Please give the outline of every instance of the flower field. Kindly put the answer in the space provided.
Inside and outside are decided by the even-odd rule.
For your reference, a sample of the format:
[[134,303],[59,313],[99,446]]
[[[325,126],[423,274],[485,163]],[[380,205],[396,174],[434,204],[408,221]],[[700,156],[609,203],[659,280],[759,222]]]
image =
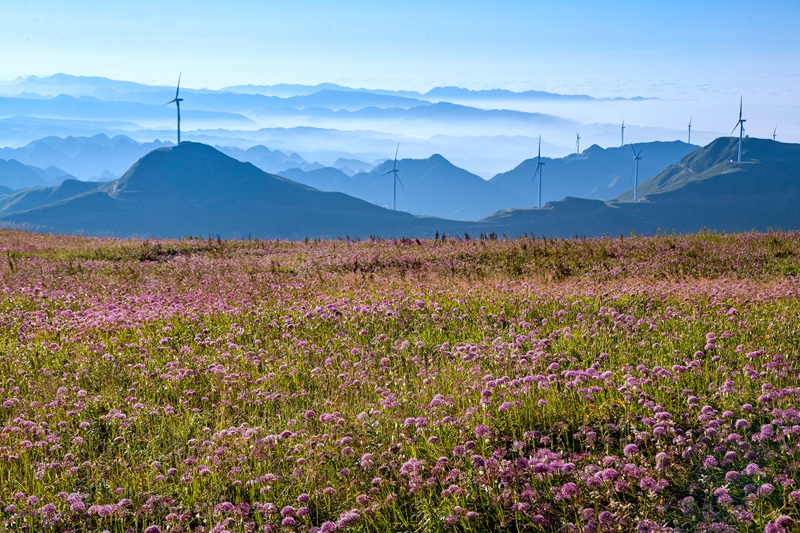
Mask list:
[[570,240],[471,238],[288,242],[191,239],[168,241],[93,239],[3,231],[0,242],[0,529],[9,531],[256,532],[642,531],[778,532],[799,530],[800,498],[800,233],[672,236]]

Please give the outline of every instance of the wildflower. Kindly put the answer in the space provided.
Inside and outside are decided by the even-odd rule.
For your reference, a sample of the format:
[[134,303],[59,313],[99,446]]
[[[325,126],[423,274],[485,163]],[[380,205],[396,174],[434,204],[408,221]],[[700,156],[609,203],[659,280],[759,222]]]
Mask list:
[[639,448],[634,444],[629,444],[624,447],[623,452],[626,457],[636,454],[639,452]]
[[350,526],[356,523],[361,517],[356,510],[349,510],[343,512],[340,516],[337,522],[337,528],[342,529]]
[[578,494],[578,488],[576,484],[572,482],[567,482],[561,487],[560,492],[561,496],[565,499],[568,499]]
[[480,424],[475,427],[475,433],[478,438],[489,437],[491,434],[491,430],[487,425],[483,424]]

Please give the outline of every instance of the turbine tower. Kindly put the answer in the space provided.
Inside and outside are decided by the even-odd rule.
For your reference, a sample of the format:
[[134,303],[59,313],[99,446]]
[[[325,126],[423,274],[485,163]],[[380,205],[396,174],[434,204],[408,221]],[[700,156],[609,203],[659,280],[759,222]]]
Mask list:
[[777,125],[776,125],[772,135],[773,139],[773,141],[776,141],[777,129]]
[[397,155],[399,151],[399,143],[398,143],[392,169],[380,176],[382,177],[393,173],[393,205],[392,209],[396,211],[396,197],[397,183],[400,182],[401,186],[403,186],[400,180],[398,175],[399,171],[396,166],[397,162]]
[[735,132],[736,128],[740,128],[739,138],[738,151],[738,155],[737,162],[741,162],[742,148],[742,143],[744,128],[744,123],[746,120],[742,118],[742,98],[740,95],[740,108],[739,119],[737,123],[733,129],[731,135]]
[[580,157],[580,140],[581,138],[578,132],[576,132],[576,159]]
[[624,132],[625,128],[624,117],[623,119],[621,129],[621,146],[624,146]]
[[638,202],[638,193],[639,171],[639,162],[641,159],[640,155],[643,149],[642,147],[637,154],[634,148],[631,144],[632,153],[633,151],[634,161],[634,202]]
[[541,136],[539,136],[539,147],[538,151],[536,168],[533,177],[534,182],[538,174],[539,181],[538,182],[537,208],[541,208],[542,184],[542,167],[546,164],[541,161]]
[[691,144],[691,135],[692,121],[693,117],[691,117],[689,122],[688,125],[688,139],[687,143],[690,144]]
[[180,73],[178,82],[176,90],[176,94],[174,99],[164,104],[165,106],[170,104],[175,103],[177,108],[177,142],[178,146],[181,142],[180,137],[180,125],[181,121],[180,116],[180,103],[184,100],[181,98],[179,98],[179,94],[180,82],[182,73]]

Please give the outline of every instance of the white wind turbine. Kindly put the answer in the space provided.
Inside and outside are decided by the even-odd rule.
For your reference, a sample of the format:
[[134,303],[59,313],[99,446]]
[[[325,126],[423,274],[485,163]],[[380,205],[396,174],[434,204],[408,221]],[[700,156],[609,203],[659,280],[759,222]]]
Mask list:
[[637,154],[632,144],[631,147],[634,158],[633,168],[634,172],[634,202],[638,202],[638,193],[639,171],[639,162],[641,159],[641,153],[643,149],[642,147]]
[[580,157],[580,140],[581,138],[578,132],[576,132],[576,159]]
[[624,146],[624,136],[625,126],[624,117],[622,122],[621,129],[621,146]]
[[539,146],[538,151],[536,168],[533,177],[534,182],[538,174],[539,181],[538,182],[537,208],[541,208],[542,184],[542,167],[546,164],[541,161],[541,136],[539,136]]
[[399,151],[399,143],[398,143],[392,169],[380,176],[382,177],[393,173],[393,205],[392,209],[396,211],[396,197],[397,183],[400,182],[401,186],[403,186],[400,180],[398,175],[399,171],[396,166],[397,164],[397,155]]
[[691,144],[691,135],[692,121],[693,117],[691,117],[689,122],[688,125],[688,139],[687,143],[690,144]]
[[180,125],[181,121],[180,114],[180,103],[184,100],[181,98],[179,98],[179,94],[180,82],[182,73],[180,73],[178,82],[176,90],[176,94],[174,99],[164,104],[165,106],[170,104],[175,103],[177,107],[177,142],[178,146],[181,142],[180,137]]
[[773,139],[773,141],[776,141],[777,131],[777,125],[776,125],[772,135]]
[[738,151],[738,155],[737,162],[741,162],[742,148],[742,143],[744,128],[744,123],[746,120],[742,118],[742,97],[740,97],[740,108],[739,119],[736,125],[732,130],[731,135],[734,133],[737,127],[740,129],[739,138]]

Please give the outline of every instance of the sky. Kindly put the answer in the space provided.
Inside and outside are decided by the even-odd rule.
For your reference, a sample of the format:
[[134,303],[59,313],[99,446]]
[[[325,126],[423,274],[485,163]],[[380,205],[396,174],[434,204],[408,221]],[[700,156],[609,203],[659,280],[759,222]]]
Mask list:
[[0,45],[6,52],[0,68],[0,81],[28,75],[44,76],[57,73],[100,76],[152,84],[173,84],[182,70],[184,86],[218,88],[230,85],[333,82],[358,87],[427,91],[434,86],[455,85],[474,89],[500,88],[588,94],[599,97],[637,96],[710,101],[738,99],[739,94],[775,105],[797,105],[800,82],[800,1],[774,0],[769,2],[674,0],[662,2],[498,0],[493,1],[411,0],[387,2],[379,0],[296,1],[248,0],[188,0],[120,2],[105,0],[27,0],[23,2],[5,2],[0,20]]

